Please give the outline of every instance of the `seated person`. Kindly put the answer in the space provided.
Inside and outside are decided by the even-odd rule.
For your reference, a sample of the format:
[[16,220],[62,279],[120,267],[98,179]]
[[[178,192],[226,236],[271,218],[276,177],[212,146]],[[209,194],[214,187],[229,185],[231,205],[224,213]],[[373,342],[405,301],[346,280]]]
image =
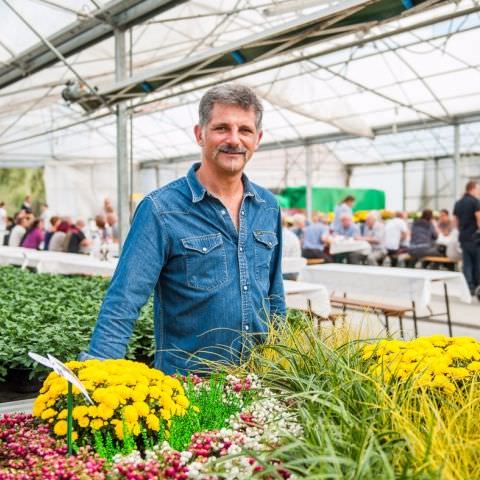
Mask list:
[[82,219],[78,219],[75,224],[71,226],[65,238],[65,251],[69,253],[80,253],[81,249],[87,247],[90,243],[89,239],[87,239],[83,231],[86,225],[85,221]]
[[385,226],[385,247],[391,262],[391,267],[396,267],[398,263],[398,256],[402,251],[406,252],[406,249],[403,249],[402,244],[408,241],[409,233],[407,224],[403,216],[402,212],[398,211],[392,219],[388,220]]
[[64,246],[66,234],[69,230],[70,226],[68,222],[64,220],[62,220],[56,229],[56,230],[50,239],[49,244],[49,251],[56,251],[61,252],[65,251],[65,244]]
[[410,266],[414,266],[417,261],[423,257],[428,256],[437,256],[441,254],[438,245],[435,243],[437,239],[438,235],[437,231],[433,223],[433,212],[429,209],[425,209],[422,213],[421,217],[413,222],[412,227],[410,245],[408,252],[411,257]]
[[[282,257],[301,257],[301,244],[299,238],[288,228],[288,224],[285,216],[282,214]],[[287,280],[297,280],[298,273],[284,273],[283,278]]]
[[312,258],[322,258],[328,261],[332,261],[331,257],[325,252],[326,246],[328,245],[330,237],[329,232],[329,228],[324,224],[319,222],[317,223],[313,223],[305,227],[304,231],[302,252],[302,256],[307,259]]
[[39,219],[35,219],[32,223],[27,229],[20,245],[25,248],[35,249],[38,250],[40,246],[44,239],[43,220]]
[[364,227],[364,234],[363,239],[371,245],[372,249],[371,253],[367,256],[366,263],[373,266],[381,264],[386,255],[385,240],[385,229],[383,223],[379,221],[377,212],[371,211],[367,216]]
[[44,240],[44,244],[43,249],[45,250],[49,250],[49,244],[52,237],[56,231],[61,222],[61,221],[60,217],[56,216],[52,216],[49,221],[50,225],[48,229],[45,234]]
[[[361,238],[359,227],[353,222],[352,216],[348,213],[343,213],[340,218],[340,224],[334,228],[334,235],[337,237],[354,239],[357,240]],[[343,254],[334,255],[334,261],[338,263],[342,263],[346,260],[349,264],[363,264],[368,256],[360,252],[348,252]]]
[[28,227],[28,220],[26,216],[18,214],[16,218],[15,225],[11,231],[9,237],[8,246],[13,247],[19,247]]
[[437,224],[438,233],[444,236],[444,237],[448,237],[452,231],[454,226],[452,218],[451,218],[447,209],[441,209],[439,213]]

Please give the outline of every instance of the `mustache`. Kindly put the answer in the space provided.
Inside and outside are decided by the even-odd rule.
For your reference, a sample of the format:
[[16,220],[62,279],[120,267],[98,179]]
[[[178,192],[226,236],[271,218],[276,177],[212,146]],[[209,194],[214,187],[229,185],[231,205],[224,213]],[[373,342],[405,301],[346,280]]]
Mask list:
[[227,144],[224,144],[219,146],[217,150],[220,152],[228,154],[241,154],[245,155],[247,153],[247,149],[235,147]]

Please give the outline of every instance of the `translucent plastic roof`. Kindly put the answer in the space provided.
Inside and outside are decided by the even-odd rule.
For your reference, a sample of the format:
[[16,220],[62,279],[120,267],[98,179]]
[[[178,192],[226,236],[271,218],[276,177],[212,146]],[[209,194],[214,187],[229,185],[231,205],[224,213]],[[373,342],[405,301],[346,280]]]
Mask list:
[[[316,44],[191,82],[136,98],[132,101],[134,162],[176,158],[196,153],[198,149],[193,141],[192,128],[196,122],[198,100],[209,85],[219,81],[238,80],[255,88],[265,101],[264,143],[283,144],[286,140],[323,139],[343,163],[361,163],[451,155],[454,148],[453,123],[468,121],[460,130],[461,151],[474,152],[480,136],[480,123],[473,122],[480,109],[480,54],[478,50],[480,19],[478,2],[465,1],[441,2],[440,6],[387,23],[367,24],[361,29],[319,39]],[[90,85],[102,89],[114,82],[114,39],[110,38],[67,58],[70,69],[61,62],[0,90],[0,164],[40,164],[51,159],[64,160],[74,159],[87,160],[115,158],[115,116],[104,109],[88,117],[79,105],[68,105],[60,96],[67,80],[74,78],[73,70]],[[167,66],[184,58],[219,47],[309,14],[338,2],[243,0],[196,0],[186,2],[136,26],[127,32],[128,68],[135,76],[148,69]],[[46,38],[73,22],[86,18],[108,2],[100,0],[9,0],[0,4],[0,66],[40,41],[37,33]],[[436,127],[403,132],[402,125],[415,122]],[[374,136],[376,132],[391,127],[391,134]],[[349,139],[331,141],[334,135],[347,134]],[[12,4],[20,16],[13,12],[6,3]]]

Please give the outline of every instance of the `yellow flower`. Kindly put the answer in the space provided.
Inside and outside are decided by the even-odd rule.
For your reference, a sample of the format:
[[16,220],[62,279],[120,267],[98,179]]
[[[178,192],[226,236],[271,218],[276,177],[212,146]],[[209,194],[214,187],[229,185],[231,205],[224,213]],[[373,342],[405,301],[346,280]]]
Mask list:
[[115,429],[114,427],[115,433],[118,439],[123,440],[124,438],[124,427],[122,422],[119,422],[115,424]]
[[82,428],[84,428],[88,427],[89,423],[89,419],[86,417],[82,417],[77,420],[78,425]]
[[73,418],[77,420],[82,417],[86,416],[88,413],[88,407],[86,406],[78,406],[74,408],[72,414]]
[[57,414],[57,411],[51,408],[48,408],[42,412],[41,417],[44,421],[53,417]]
[[133,405],[128,405],[124,408],[123,413],[125,420],[129,423],[133,423],[137,422],[138,418],[138,414],[136,409],[135,409]]
[[160,429],[160,421],[158,417],[155,415],[151,414],[146,417],[146,422],[148,429],[155,431],[159,431]]
[[108,406],[102,403],[97,407],[97,416],[101,417],[101,418],[106,420],[110,418],[114,415],[114,410]]
[[144,402],[134,402],[133,405],[139,417],[145,417],[149,414],[150,410],[149,406]]
[[177,395],[175,400],[177,404],[178,404],[182,407],[186,408],[189,406],[189,402],[186,396],[181,394],[179,395]]
[[472,361],[467,367],[467,369],[473,372],[479,372],[480,370],[480,361]]
[[193,407],[192,405],[192,409],[195,413],[199,413],[200,412],[200,408],[199,407],[194,405]]
[[102,419],[96,418],[98,419],[93,419],[90,423],[90,427],[94,430],[98,430],[102,428],[104,423]]
[[67,409],[64,409],[62,410],[58,413],[57,418],[58,420],[62,419],[66,419],[67,417]]
[[67,423],[65,420],[61,420],[57,422],[54,427],[54,433],[58,436],[65,436],[67,433]]

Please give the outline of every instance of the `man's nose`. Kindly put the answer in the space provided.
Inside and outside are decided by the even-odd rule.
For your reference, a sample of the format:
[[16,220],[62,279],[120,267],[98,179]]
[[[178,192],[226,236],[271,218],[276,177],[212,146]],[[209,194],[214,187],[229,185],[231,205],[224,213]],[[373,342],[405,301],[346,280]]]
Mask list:
[[228,139],[227,139],[229,144],[237,146],[240,144],[240,138],[238,129],[231,129],[229,132]]

